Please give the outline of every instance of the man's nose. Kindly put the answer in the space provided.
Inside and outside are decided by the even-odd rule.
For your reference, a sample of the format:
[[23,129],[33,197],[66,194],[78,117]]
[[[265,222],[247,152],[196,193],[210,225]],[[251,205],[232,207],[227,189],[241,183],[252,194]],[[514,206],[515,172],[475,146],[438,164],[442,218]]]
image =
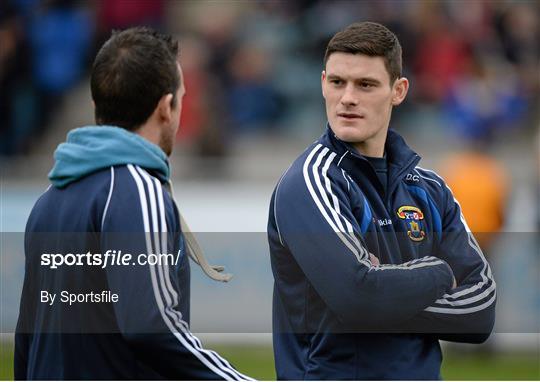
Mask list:
[[343,94],[341,98],[341,103],[345,106],[353,106],[357,105],[358,101],[354,87],[354,84],[348,84],[345,88]]

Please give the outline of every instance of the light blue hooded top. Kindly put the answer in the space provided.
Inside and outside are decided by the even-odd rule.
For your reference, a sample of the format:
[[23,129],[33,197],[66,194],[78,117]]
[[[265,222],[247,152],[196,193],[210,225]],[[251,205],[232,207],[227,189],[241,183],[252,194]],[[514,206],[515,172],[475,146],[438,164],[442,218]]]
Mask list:
[[162,182],[168,181],[170,176],[170,169],[167,157],[163,150],[158,146],[150,142],[139,135],[119,127],[102,125],[104,126],[88,126],[75,129],[68,133],[66,142],[60,144],[54,154],[55,163],[48,176],[51,182],[55,187],[62,188],[92,173],[111,166],[130,164],[138,165],[153,172]]

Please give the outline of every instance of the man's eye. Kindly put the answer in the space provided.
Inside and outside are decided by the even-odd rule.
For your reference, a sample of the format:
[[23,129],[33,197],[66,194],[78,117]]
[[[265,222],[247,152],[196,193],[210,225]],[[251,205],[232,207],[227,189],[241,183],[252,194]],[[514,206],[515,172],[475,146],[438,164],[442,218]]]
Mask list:
[[330,80],[331,83],[335,85],[340,85],[344,82],[341,80],[337,79],[334,79]]
[[374,85],[370,83],[362,83],[359,85],[363,88],[370,88],[374,87]]

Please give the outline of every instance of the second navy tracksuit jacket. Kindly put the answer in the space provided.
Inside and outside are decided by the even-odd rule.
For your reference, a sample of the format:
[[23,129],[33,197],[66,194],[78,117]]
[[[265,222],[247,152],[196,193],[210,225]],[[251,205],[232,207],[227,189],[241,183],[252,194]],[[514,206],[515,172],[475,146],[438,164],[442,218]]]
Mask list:
[[[189,330],[190,270],[177,208],[167,187],[169,175],[167,158],[161,149],[137,135],[117,127],[95,126],[73,130],[55,153],[56,165],[49,176],[53,184],[38,200],[32,210],[26,227],[25,244],[26,269],[15,342],[15,378],[44,380],[107,379],[240,380],[249,378],[241,374],[224,359],[214,352],[205,348]],[[95,260],[91,266],[83,256],[81,265],[71,263],[52,267],[42,260],[42,254],[100,254],[102,259],[107,250],[134,256],[127,264],[113,263],[102,267]],[[62,292],[85,296],[91,293],[111,292],[118,296],[118,301],[68,303],[60,301]],[[141,255],[172,254],[175,261],[157,261],[148,257],[137,258]],[[41,297],[43,291],[56,294],[55,303],[44,303]]]
[[[300,156],[283,175],[273,193],[269,212],[268,233],[274,277],[273,316],[273,338],[278,379],[440,379],[441,352],[438,339],[465,342],[481,342],[489,336],[494,323],[496,292],[491,270],[463,217],[459,205],[442,178],[431,171],[418,167],[420,157],[409,148],[398,134],[390,129],[385,148],[388,164],[388,185],[386,193],[370,163],[328,128],[326,133]],[[371,264],[369,252],[378,257],[382,265]],[[457,288],[452,289],[453,275],[457,281]]]

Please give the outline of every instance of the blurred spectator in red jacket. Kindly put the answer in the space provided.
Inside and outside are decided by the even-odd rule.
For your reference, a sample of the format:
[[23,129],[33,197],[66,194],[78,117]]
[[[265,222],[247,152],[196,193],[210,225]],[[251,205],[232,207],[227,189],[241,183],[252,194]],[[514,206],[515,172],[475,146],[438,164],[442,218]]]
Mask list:
[[444,98],[446,91],[463,72],[470,55],[468,47],[461,35],[450,24],[449,20],[442,11],[438,2],[422,2],[423,7],[419,10],[418,19],[419,31],[416,56],[413,63],[413,67],[416,77],[417,97],[426,102],[438,102]]

